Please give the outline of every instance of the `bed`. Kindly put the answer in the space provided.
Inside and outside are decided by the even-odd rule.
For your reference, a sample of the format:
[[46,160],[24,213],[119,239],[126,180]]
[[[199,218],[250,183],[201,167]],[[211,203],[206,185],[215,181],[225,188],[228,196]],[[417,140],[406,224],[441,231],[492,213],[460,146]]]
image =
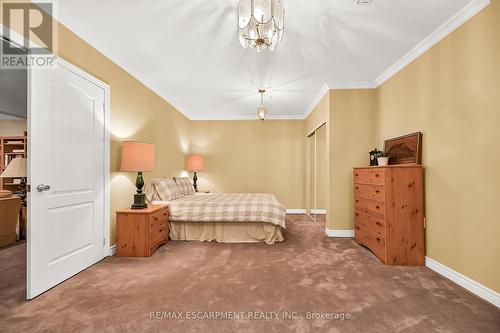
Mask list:
[[[163,192],[161,184],[153,182],[152,186],[147,187],[146,191],[151,203],[156,204],[165,204],[169,206],[170,240],[199,241],[213,241],[227,243],[247,243],[264,242],[268,244],[284,241],[282,230],[286,228],[285,221],[286,210],[274,195],[262,193],[197,193],[189,189],[190,194],[182,195],[174,195],[175,198],[162,196],[159,192]],[[177,185],[182,181],[176,179]]]

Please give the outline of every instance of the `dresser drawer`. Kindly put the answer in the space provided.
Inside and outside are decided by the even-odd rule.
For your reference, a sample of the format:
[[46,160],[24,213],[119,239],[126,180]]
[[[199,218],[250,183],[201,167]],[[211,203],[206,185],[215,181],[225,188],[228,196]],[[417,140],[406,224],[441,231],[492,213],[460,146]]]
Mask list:
[[371,216],[360,211],[356,210],[354,214],[355,216],[355,222],[362,225],[367,228],[377,233],[382,236],[386,236],[386,225],[384,220]]
[[379,186],[370,185],[362,184],[355,184],[354,187],[354,195],[357,197],[365,198],[374,200],[382,202],[385,202],[385,187]]
[[159,243],[165,241],[167,237],[168,231],[168,223],[163,223],[165,224],[151,231],[150,232],[150,247],[153,247]]
[[360,244],[365,246],[371,250],[382,262],[386,262],[385,238],[371,231],[362,225],[355,222],[355,240]]
[[386,212],[386,208],[384,203],[368,199],[363,198],[355,197],[354,207],[358,210],[369,215],[385,220]]
[[385,169],[375,168],[373,169],[355,169],[353,174],[354,182],[357,184],[363,184],[385,186]]
[[168,209],[165,208],[157,212],[156,212],[149,217],[149,220],[150,230],[156,229],[158,227],[164,224],[168,221],[168,213],[169,215]]
[[365,244],[371,249],[376,249],[380,251],[385,252],[385,238],[366,228],[365,233]]

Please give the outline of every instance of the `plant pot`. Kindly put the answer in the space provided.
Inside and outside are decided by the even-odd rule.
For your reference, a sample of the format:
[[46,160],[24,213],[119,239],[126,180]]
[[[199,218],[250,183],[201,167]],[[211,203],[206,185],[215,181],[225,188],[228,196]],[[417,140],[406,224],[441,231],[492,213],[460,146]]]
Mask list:
[[387,166],[389,161],[389,158],[387,157],[379,157],[377,158],[378,166]]

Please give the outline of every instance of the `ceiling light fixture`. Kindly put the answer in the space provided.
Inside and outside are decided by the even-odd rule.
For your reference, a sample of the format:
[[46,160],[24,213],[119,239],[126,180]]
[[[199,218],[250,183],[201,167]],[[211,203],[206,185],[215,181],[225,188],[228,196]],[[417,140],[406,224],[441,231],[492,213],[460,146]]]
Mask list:
[[267,91],[264,89],[259,89],[258,91],[261,95],[261,101],[260,105],[257,110],[257,119],[262,121],[266,119],[267,115],[267,109],[265,108],[263,100],[264,94]]
[[274,50],[282,38],[284,30],[284,7],[281,0],[240,0],[238,7],[238,34],[241,45],[245,48],[251,47],[259,53],[266,48]]

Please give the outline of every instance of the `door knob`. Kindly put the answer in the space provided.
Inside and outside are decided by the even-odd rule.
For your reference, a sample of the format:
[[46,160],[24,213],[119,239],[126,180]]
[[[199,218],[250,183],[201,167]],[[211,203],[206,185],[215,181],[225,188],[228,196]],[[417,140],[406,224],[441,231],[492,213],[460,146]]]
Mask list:
[[50,185],[47,185],[41,184],[37,186],[36,189],[39,192],[45,192],[50,190]]

